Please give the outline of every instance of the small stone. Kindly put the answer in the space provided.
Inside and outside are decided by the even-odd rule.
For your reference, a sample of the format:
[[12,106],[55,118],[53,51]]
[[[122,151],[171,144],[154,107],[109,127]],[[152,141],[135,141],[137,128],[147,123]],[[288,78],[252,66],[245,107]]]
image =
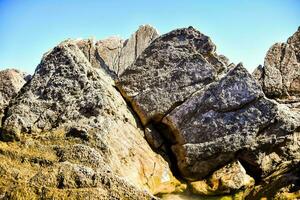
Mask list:
[[229,194],[237,191],[238,190],[243,188],[243,189],[251,187],[254,185],[254,179],[249,176],[246,172],[242,165],[241,165],[239,161],[234,161],[229,164],[214,172],[208,179],[199,181],[192,182],[190,183],[192,191],[194,194],[205,195],[212,195]]

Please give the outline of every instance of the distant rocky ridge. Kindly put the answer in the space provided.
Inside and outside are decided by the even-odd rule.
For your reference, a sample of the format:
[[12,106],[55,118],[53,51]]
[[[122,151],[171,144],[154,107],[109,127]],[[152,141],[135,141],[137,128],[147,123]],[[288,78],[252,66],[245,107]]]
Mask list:
[[[264,66],[255,71],[253,77],[241,64],[233,65],[226,56],[216,54],[216,47],[210,38],[192,27],[177,29],[161,36],[149,24],[141,27],[126,41],[116,37],[98,41],[89,40],[67,40],[55,47],[44,55],[32,78],[25,85],[24,76],[20,73],[0,72],[0,78],[4,74],[8,79],[0,79],[0,97],[5,96],[5,103],[0,104],[3,114],[0,138],[0,198],[9,199],[128,199],[191,198],[197,196],[209,196],[222,195],[232,199],[260,199],[264,197],[278,199],[297,199],[300,195],[300,163],[300,111],[297,103],[300,90],[298,86],[299,52],[299,30],[284,44],[279,47],[285,50],[276,51],[278,45],[271,47],[267,54]],[[277,84],[279,78],[283,86]]]

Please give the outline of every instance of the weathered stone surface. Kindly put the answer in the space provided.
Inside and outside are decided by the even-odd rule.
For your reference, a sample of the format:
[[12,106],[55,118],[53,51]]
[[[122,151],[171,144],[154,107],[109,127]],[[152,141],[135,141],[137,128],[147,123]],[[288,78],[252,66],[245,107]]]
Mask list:
[[288,37],[287,43],[293,46],[294,51],[296,55],[298,62],[300,61],[300,27],[298,27],[298,29],[289,39]]
[[299,133],[300,121],[300,115],[298,112],[294,112],[284,105],[278,105],[277,107],[278,111],[274,123],[262,130],[260,132],[256,139],[256,144],[250,147],[239,152],[239,157],[247,164],[249,173],[254,174],[258,178],[265,178],[276,171],[280,171],[283,163],[285,167],[292,166],[300,161],[300,137]]
[[254,184],[254,179],[249,176],[239,161],[235,161],[231,163],[214,172],[207,180],[203,180],[199,181],[191,182],[191,189],[193,193],[203,195],[208,195],[229,194],[235,192],[240,189],[251,188]]
[[[219,167],[224,165],[235,157],[238,151],[248,148],[252,150],[258,149],[265,145],[269,147],[282,142],[287,136],[290,133],[300,126],[300,117],[296,115],[292,118],[286,118],[281,115],[281,109],[275,101],[271,101],[265,98],[259,84],[252,77],[242,65],[238,65],[219,81],[196,93],[192,97],[176,108],[163,119],[163,123],[167,124],[170,128],[176,141],[172,148],[177,158],[179,168],[183,176],[189,179],[194,179],[204,177]],[[256,139],[264,130],[261,140]]]
[[[273,98],[280,103],[276,119],[277,123],[272,124],[271,126],[261,132],[257,139],[260,148],[255,148],[244,150],[239,154],[248,166],[248,171],[258,177],[262,178],[258,184],[248,197],[248,199],[259,199],[263,197],[272,197],[275,199],[283,199],[281,198],[293,199],[299,197],[299,180],[300,178],[299,173],[295,168],[299,168],[300,154],[300,137],[299,133],[300,119],[300,111],[299,113],[300,103],[300,50],[299,46],[300,42],[300,28],[297,32],[287,40],[287,43],[277,43],[272,46],[267,53],[264,65],[257,68],[252,75],[259,81],[262,86],[263,90],[268,97]],[[275,131],[277,137],[274,136],[270,137]],[[269,142],[276,140],[278,143]],[[287,131],[291,134],[286,135]]]
[[215,81],[219,75],[226,71],[226,64],[223,63],[224,58],[219,58],[215,51],[216,47],[208,37],[191,27],[183,29],[177,29],[158,38],[140,55],[133,65],[127,68],[121,76],[116,85],[125,97],[131,104],[139,116],[143,124],[147,124],[150,120],[158,121],[162,119],[168,112],[188,98],[192,94],[199,89],[211,82]]
[[[155,199],[147,191],[143,191],[132,185],[109,169],[102,165],[101,167],[95,168],[84,165],[66,161],[58,161],[52,145],[58,142],[65,146],[74,141],[65,142],[62,134],[51,132],[51,134],[46,134],[39,138],[24,140],[23,144],[15,142],[11,143],[5,143],[0,141],[0,148],[1,152],[0,161],[0,196],[4,199],[101,199],[105,200],[110,199]],[[46,145],[42,142],[48,141]]]
[[263,84],[264,79],[263,81],[264,77],[264,69],[262,65],[260,65],[253,71],[252,75],[260,84],[263,88],[263,86],[264,82]]
[[[98,41],[88,40],[67,40],[45,54],[33,77],[22,89],[17,96],[15,92],[3,119],[3,125],[0,135],[0,198],[9,199],[33,198],[50,199],[148,199],[155,198],[151,195],[187,191],[178,195],[162,195],[163,198],[199,199],[198,195],[225,195],[229,198],[258,199],[265,197],[275,198],[285,195],[295,197],[299,194],[300,126],[298,74],[299,64],[299,31],[289,38],[287,43],[274,45],[268,52],[264,66],[260,66],[253,74],[255,80],[241,64],[231,64],[225,56],[214,53],[216,48],[209,38],[192,28],[175,30],[158,38],[156,30],[149,26],[141,26],[138,31],[127,40],[114,37]],[[141,119],[140,123],[115,87],[114,80],[120,75],[117,86]],[[176,176],[185,180],[187,184],[181,184],[172,174],[170,167]],[[256,185],[250,193],[254,181],[250,176],[254,177]]]
[[288,39],[287,43],[276,43],[269,49],[265,58],[264,64],[263,68],[257,70],[253,73],[260,71],[260,76],[256,76],[260,81],[263,87],[264,92],[268,97],[273,98],[282,103],[292,103],[297,107],[300,100],[300,50],[299,46],[300,42],[300,28],[296,33]]
[[132,64],[135,60],[154,39],[158,37],[158,33],[156,29],[148,25],[142,25],[129,39],[125,40],[118,37],[111,37],[103,40],[95,41],[92,39],[82,40],[78,40],[77,43],[78,46],[83,52],[89,61],[94,67],[98,68],[100,67],[109,71],[113,77],[120,75],[126,68]]
[[[141,55],[120,77],[116,84],[123,95],[131,104],[148,131],[146,137],[154,149],[163,153],[159,147],[170,148],[163,143],[172,144],[172,150],[176,158],[179,171],[184,178],[190,180],[198,180],[210,175],[216,170],[224,166],[239,157],[248,170],[256,179],[261,179],[277,170],[271,167],[275,160],[279,165],[287,161],[292,162],[298,162],[298,156],[299,146],[298,142],[289,143],[300,126],[300,116],[287,107],[265,97],[263,90],[265,78],[265,67],[260,67],[254,74],[258,81],[253,78],[241,64],[237,65],[230,64],[226,57],[216,55],[214,45],[210,39],[192,28],[175,30],[156,39]],[[160,127],[159,132],[153,130],[148,124]],[[275,150],[280,147],[281,153]]]
[[106,39],[97,41],[96,45],[97,47],[97,52],[96,52],[102,60],[102,65],[106,65],[110,70],[114,72],[118,75],[119,74],[120,62],[120,55],[124,44],[124,40],[118,37],[111,37]]
[[120,55],[117,74],[119,75],[123,73],[124,70],[132,64],[139,55],[143,52],[146,47],[148,47],[151,42],[158,37],[158,33],[157,30],[152,27],[148,25],[143,25],[145,26],[140,26],[139,28],[128,40],[124,41],[122,49],[120,53]]
[[284,163],[281,164],[280,168],[277,168],[276,172],[273,173],[258,183],[248,196],[245,198],[248,200],[267,198],[271,198],[276,200],[285,199],[299,199],[300,195],[299,184],[300,178],[299,173],[300,175],[300,167],[299,162],[297,163],[293,163],[292,165]]
[[8,70],[4,70],[0,71],[0,128],[2,123],[2,119],[4,115],[4,110],[8,105],[11,99],[15,97],[21,88],[30,78],[31,77],[17,70],[13,69],[6,69]]
[[[96,171],[100,168],[109,170],[113,175],[123,178],[129,185],[133,185],[138,190],[146,190],[153,194],[176,191],[180,189],[180,182],[174,178],[167,163],[157,154],[153,152],[143,137],[143,133],[138,122],[129,109],[119,92],[114,88],[113,81],[103,68],[95,68],[79,46],[77,41],[70,40],[62,43],[46,54],[43,58],[30,82],[24,86],[21,93],[13,100],[5,118],[2,135],[3,140],[17,140],[16,144],[27,142],[33,142],[35,146],[29,149],[31,150],[40,146],[41,152],[56,154],[55,158],[49,163],[46,170],[55,171],[62,161],[83,166],[83,170],[78,170],[82,173],[90,168]],[[83,182],[94,184],[92,172],[87,178],[83,177]],[[55,139],[55,133],[51,139],[52,131],[61,131]],[[75,176],[74,180],[78,188],[82,188]],[[70,189],[69,184],[64,184],[63,189]],[[92,187],[92,185],[86,185],[82,183],[84,187]],[[41,169],[36,171],[44,170],[42,165]],[[35,140],[35,136],[40,139]],[[45,133],[49,132],[50,136]]]
[[259,85],[240,64],[219,81],[210,85],[204,89],[199,91],[181,105],[176,108],[163,119],[163,123],[168,124],[175,139],[175,143],[173,150],[177,158],[179,168],[184,177],[193,179],[202,178],[233,159],[235,152],[247,145],[250,145],[254,140],[256,133],[261,129],[267,126],[277,113],[273,111],[275,104],[264,99]]

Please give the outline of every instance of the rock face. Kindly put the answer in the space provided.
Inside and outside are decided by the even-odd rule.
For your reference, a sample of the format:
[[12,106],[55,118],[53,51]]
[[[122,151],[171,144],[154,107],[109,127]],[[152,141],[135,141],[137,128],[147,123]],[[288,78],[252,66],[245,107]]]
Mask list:
[[[270,147],[257,149],[254,153],[241,153],[252,165],[260,168],[256,172],[260,173],[263,178],[251,193],[247,199],[258,199],[267,196],[273,196],[279,198],[295,199],[299,198],[300,194],[296,192],[299,188],[299,182],[300,178],[298,168],[299,170],[300,150],[300,135],[299,125],[300,121],[299,117],[300,113],[300,62],[300,26],[297,31],[288,39],[286,43],[275,43],[269,50],[265,58],[264,66],[259,66],[253,73],[254,77],[258,80],[261,85],[266,96],[275,100],[280,103],[281,110],[278,115],[279,123],[273,127],[281,136],[281,143]],[[283,137],[282,132],[283,128],[291,133]],[[296,124],[297,128],[293,131],[288,127],[292,127]],[[264,130],[265,133],[271,130]]]
[[4,110],[9,103],[11,99],[15,97],[21,88],[30,78],[30,76],[24,74],[17,70],[13,69],[9,69],[1,71],[0,72],[0,128],[2,123],[2,119],[4,115]]
[[151,42],[158,37],[158,33],[155,29],[148,25],[144,25],[146,26],[140,26],[140,27],[129,39],[124,41],[123,44],[119,57],[118,69],[117,74],[119,75],[128,67],[132,64],[139,55],[143,52],[146,47],[148,47]]
[[129,66],[135,61],[135,60],[142,52],[158,35],[157,30],[152,27],[148,25],[144,25],[139,27],[139,28],[130,38],[126,40],[116,37],[111,37],[103,40],[95,41],[90,39],[86,40],[79,40],[77,43],[78,46],[83,52],[92,65],[97,68],[102,68],[106,69],[111,72],[111,74],[118,76]]
[[221,61],[225,58],[219,58],[215,51],[216,48],[209,38],[193,28],[191,27],[185,29],[178,29],[164,35],[155,40],[141,55],[134,64],[127,68],[118,81],[117,86],[123,94],[132,105],[134,110],[137,112],[143,124],[147,124],[150,120],[158,121],[177,105],[184,101],[193,93],[207,84],[216,80],[218,76],[226,71],[226,64]]
[[[258,181],[279,170],[282,163],[288,163],[289,169],[299,162],[299,143],[297,137],[300,125],[300,116],[298,112],[265,97],[261,85],[263,70],[259,69],[256,73],[259,78],[260,82],[254,79],[241,64],[236,66],[228,65],[228,61],[215,53],[215,47],[208,37],[190,27],[186,29],[180,29],[173,31],[158,38],[144,51],[134,64],[126,69],[117,82],[117,86],[139,116],[144,125],[150,124],[158,127],[161,137],[154,131],[148,131],[146,137],[151,145],[155,148],[163,147],[162,137],[168,143],[177,162],[177,166],[181,176],[190,181],[203,179],[233,160],[239,159],[252,176]],[[277,167],[272,167],[275,162]]]
[[254,73],[255,77],[261,81],[262,86],[265,93],[268,97],[273,98],[282,103],[290,103],[296,106],[300,103],[300,55],[299,51],[300,45],[300,26],[298,31],[292,36],[287,40],[287,43],[277,43],[272,46],[267,53],[263,67],[259,67]]
[[235,152],[249,146],[254,145],[256,134],[262,129],[268,126],[276,116],[276,105],[265,99],[259,85],[240,64],[219,81],[196,93],[182,104],[176,108],[163,119],[163,123],[167,124],[170,128],[177,145],[172,146],[177,158],[179,168],[184,176],[192,179],[199,178],[203,178],[214,170],[230,161],[234,156]]
[[159,37],[155,29],[149,26],[141,26],[131,38],[125,41],[116,37],[94,42],[90,39],[84,40],[66,40],[44,55],[31,80],[25,84],[17,95],[17,83],[23,83],[18,73],[0,79],[4,84],[0,96],[6,107],[0,134],[0,199],[156,199],[153,195],[174,199],[179,198],[197,198],[201,195],[229,195],[242,199],[251,199],[291,197],[297,199],[299,195],[300,133],[300,112],[297,106],[299,95],[299,30],[284,44],[275,44],[268,52],[264,66],[260,66],[252,75],[240,64],[231,64],[225,56],[216,54],[216,47],[208,37],[191,27],[175,30]]
[[[86,55],[78,45],[77,41],[68,41],[60,44],[44,56],[33,77],[29,83],[23,87],[22,92],[12,102],[4,119],[2,138],[6,141],[16,140],[17,147],[21,143],[29,143],[28,151],[39,150],[48,154],[53,155],[49,161],[38,156],[34,157],[35,161],[30,160],[27,162],[38,162],[40,168],[33,170],[32,177],[24,178],[26,183],[46,187],[51,191],[57,189],[69,190],[83,188],[103,189],[107,194],[106,183],[106,178],[111,181],[112,187],[116,187],[120,184],[125,185],[120,191],[116,188],[117,195],[127,188],[133,187],[138,191],[146,190],[152,194],[176,191],[180,189],[180,182],[174,178],[167,163],[157,154],[153,152],[143,137],[143,132],[139,127],[139,122],[133,115],[120,94],[113,86],[113,81],[103,69],[94,67]],[[139,196],[136,192],[133,196],[129,193],[129,199]],[[45,173],[53,179],[45,181]],[[34,135],[38,135],[37,139],[33,139]],[[43,167],[45,162],[47,167]],[[107,178],[107,173],[111,174]],[[120,177],[125,181],[120,181]],[[94,194],[97,190],[92,190]],[[10,151],[15,150],[11,147]]]

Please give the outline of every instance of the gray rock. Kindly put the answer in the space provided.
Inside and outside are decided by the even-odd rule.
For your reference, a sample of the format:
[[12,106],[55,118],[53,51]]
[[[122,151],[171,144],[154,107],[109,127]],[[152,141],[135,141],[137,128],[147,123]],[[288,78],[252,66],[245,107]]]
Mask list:
[[[270,153],[274,152],[276,147],[283,145],[299,126],[300,118],[287,107],[283,107],[276,102],[265,97],[261,84],[253,78],[241,64],[237,65],[230,64],[226,57],[216,55],[215,46],[208,37],[191,28],[175,30],[156,39],[141,55],[120,77],[116,84],[123,95],[131,104],[144,125],[164,123],[158,133],[146,127],[148,131],[146,137],[154,149],[158,149],[163,143],[172,143],[172,150],[175,155],[180,173],[185,178],[191,180],[197,180],[206,176],[240,156],[243,163],[250,166],[252,162],[258,161],[259,151],[265,148],[272,149]],[[264,68],[260,67],[255,74],[262,83],[265,73]],[[253,161],[243,154],[244,151],[254,155],[255,159]],[[257,174],[260,178],[272,172],[265,169],[263,173]],[[262,171],[263,167],[257,163],[253,169]],[[288,160],[296,160],[295,154]],[[295,145],[292,149],[296,150],[300,147]],[[284,162],[283,158],[280,162]]]
[[2,123],[2,119],[4,116],[4,111],[5,109],[8,105],[11,99],[15,97],[24,84],[29,80],[30,80],[30,75],[26,75],[26,74],[14,69],[6,69],[8,70],[4,70],[0,71],[0,128]]
[[160,121],[166,114],[196,91],[200,89],[205,85],[218,79],[218,76],[226,71],[226,64],[223,64],[224,58],[219,58],[215,51],[216,47],[208,37],[191,27],[183,29],[178,29],[164,35],[156,39],[138,58],[135,63],[126,69],[116,84],[119,89],[125,98],[129,101],[140,118],[143,124],[147,124],[150,120]]
[[117,73],[118,75],[122,74],[125,69],[130,66],[149,45],[152,41],[158,37],[158,33],[157,30],[152,27],[148,25],[143,25],[145,26],[140,26],[139,28],[128,40],[124,41],[119,57],[118,69]]
[[256,134],[261,130],[268,126],[274,119],[276,115],[276,105],[274,102],[267,100],[264,96],[260,86],[240,64],[233,69],[223,78],[219,81],[208,86],[204,89],[199,91],[181,105],[176,108],[163,119],[163,123],[167,124],[170,128],[176,141],[173,150],[177,158],[179,168],[184,177],[192,179],[202,178],[231,160],[236,152],[255,143]]
[[[244,156],[240,156],[243,160],[249,164],[258,161],[257,157],[262,149],[269,149],[270,153],[276,151],[276,147],[284,145],[289,138],[293,138],[292,134],[300,125],[300,116],[296,113],[294,113],[284,106],[279,105],[274,101],[269,100],[265,98],[259,85],[240,64],[218,82],[214,83],[199,91],[181,105],[176,108],[163,119],[163,123],[167,124],[170,128],[176,143],[172,148],[177,158],[178,166],[183,176],[193,180],[204,177],[211,173],[231,160],[241,151],[246,149],[256,156],[251,158]],[[299,155],[296,153],[299,149],[299,145],[297,142],[293,147],[290,145],[285,146],[286,150],[281,156],[286,157],[278,162],[281,163],[287,160],[297,160]],[[273,172],[265,169],[263,173],[267,175]],[[289,157],[283,156],[289,153],[293,155]],[[260,164],[259,171],[263,170],[263,166]],[[257,175],[263,178],[263,174]],[[293,152],[289,150],[293,148]]]
[[119,70],[120,56],[123,46],[124,42],[124,40],[118,37],[111,37],[109,38],[97,41],[96,43],[96,47],[97,51],[96,54],[101,58],[102,66],[107,66],[109,70],[113,71],[117,76],[119,74]]
[[253,73],[257,73],[260,71],[261,76],[253,75],[259,79],[263,87],[263,89],[266,95],[271,98],[275,98],[278,102],[288,104],[294,104],[297,108],[300,101],[300,50],[299,46],[300,42],[300,28],[296,33],[288,39],[287,43],[276,43],[269,49],[265,58],[264,65],[262,69],[258,69]]
[[288,37],[287,43],[293,46],[298,62],[300,61],[300,26],[299,26],[297,31],[289,38]]
[[264,85],[264,69],[262,65],[260,65],[253,71],[252,75],[260,84],[262,87],[262,88],[264,87],[263,83]]
[[[144,138],[139,122],[131,112],[121,95],[114,87],[113,79],[101,68],[93,67],[93,59],[88,59],[87,55],[76,41],[69,40],[60,44],[45,55],[37,68],[31,81],[23,87],[22,92],[11,102],[3,127],[2,138],[6,141],[31,141],[42,148],[45,153],[55,151],[58,157],[51,162],[55,163],[64,161],[83,165],[95,169],[93,170],[108,168],[116,175],[121,177],[138,189],[145,190],[153,194],[176,191],[181,184],[172,174],[168,164],[162,157],[152,151]],[[57,165],[52,165],[54,172]],[[48,151],[49,146],[55,147]]]
[[283,105],[277,105],[277,113],[274,122],[267,127],[260,131],[256,138],[256,143],[249,147],[241,151],[238,156],[249,166],[248,170],[258,178],[266,178],[271,174],[277,171],[281,171],[283,167],[288,169],[292,169],[293,165],[300,162],[300,134],[299,130],[300,124],[300,114],[291,110],[287,106]]
[[135,60],[144,50],[158,35],[157,30],[149,25],[142,25],[129,39],[125,40],[118,37],[112,37],[97,41],[92,40],[94,39],[80,40],[77,41],[77,45],[83,52],[86,57],[92,65],[97,68],[101,67],[106,70],[111,72],[111,75],[115,78],[123,72],[126,68],[132,64]]

